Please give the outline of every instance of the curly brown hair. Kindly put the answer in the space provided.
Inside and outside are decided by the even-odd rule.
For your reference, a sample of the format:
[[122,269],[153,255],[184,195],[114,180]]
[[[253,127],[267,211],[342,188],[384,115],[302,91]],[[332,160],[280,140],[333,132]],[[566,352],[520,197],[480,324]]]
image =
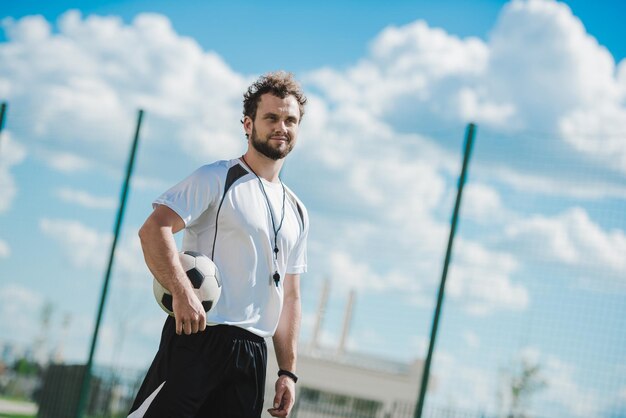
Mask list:
[[[304,106],[307,100],[299,84],[291,73],[285,71],[269,72],[263,75],[249,87],[244,95],[243,106],[243,116],[247,116],[255,120],[258,104],[263,94],[270,93],[280,98],[284,98],[291,94],[297,100],[300,113],[300,122],[305,113]],[[241,122],[243,123],[243,117]]]

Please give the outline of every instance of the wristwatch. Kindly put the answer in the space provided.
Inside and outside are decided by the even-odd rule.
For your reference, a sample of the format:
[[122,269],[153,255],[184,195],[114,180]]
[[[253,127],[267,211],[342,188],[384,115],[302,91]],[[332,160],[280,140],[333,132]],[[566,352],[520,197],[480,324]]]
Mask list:
[[279,377],[284,375],[290,378],[295,382],[293,383],[297,383],[298,379],[298,376],[290,371],[284,370],[283,371],[282,369],[278,371],[278,375]]

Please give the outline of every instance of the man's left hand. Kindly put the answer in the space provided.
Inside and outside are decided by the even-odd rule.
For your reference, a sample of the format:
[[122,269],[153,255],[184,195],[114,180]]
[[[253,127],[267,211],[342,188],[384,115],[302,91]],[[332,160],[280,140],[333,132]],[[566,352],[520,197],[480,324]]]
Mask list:
[[268,409],[268,412],[274,417],[287,417],[293,407],[295,400],[295,384],[293,380],[287,376],[280,376],[276,382],[275,387],[276,392],[273,403],[273,408]]

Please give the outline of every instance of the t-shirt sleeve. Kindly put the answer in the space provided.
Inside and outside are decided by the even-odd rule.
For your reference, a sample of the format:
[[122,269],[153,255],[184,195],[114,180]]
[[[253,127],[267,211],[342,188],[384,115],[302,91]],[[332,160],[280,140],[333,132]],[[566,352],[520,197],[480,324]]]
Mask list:
[[154,207],[160,205],[164,205],[168,207],[178,214],[187,226],[193,223],[205,211],[218,200],[220,189],[217,173],[209,166],[203,166],[195,171],[189,176],[168,190],[152,202]]
[[288,274],[299,274],[307,272],[307,245],[309,226],[308,214],[304,208],[303,213],[303,230],[297,242],[289,256],[286,272]]

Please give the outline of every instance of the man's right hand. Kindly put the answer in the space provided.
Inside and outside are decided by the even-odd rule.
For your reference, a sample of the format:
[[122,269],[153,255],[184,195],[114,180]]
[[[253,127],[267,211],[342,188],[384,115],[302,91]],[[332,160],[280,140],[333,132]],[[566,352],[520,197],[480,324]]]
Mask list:
[[199,299],[190,287],[184,289],[177,293],[172,295],[173,299],[173,308],[176,325],[176,334],[181,335],[183,332],[187,335],[206,330],[206,313]]
[[195,294],[189,280],[180,264],[178,252],[174,238],[174,234],[180,231],[185,227],[185,223],[177,213],[165,205],[157,205],[153,211],[139,231],[139,235],[145,260],[154,277],[159,278],[159,282],[167,289],[171,291],[173,300],[173,308],[176,325],[176,333],[180,336],[183,332],[188,335],[206,329],[206,314],[199,299]]

